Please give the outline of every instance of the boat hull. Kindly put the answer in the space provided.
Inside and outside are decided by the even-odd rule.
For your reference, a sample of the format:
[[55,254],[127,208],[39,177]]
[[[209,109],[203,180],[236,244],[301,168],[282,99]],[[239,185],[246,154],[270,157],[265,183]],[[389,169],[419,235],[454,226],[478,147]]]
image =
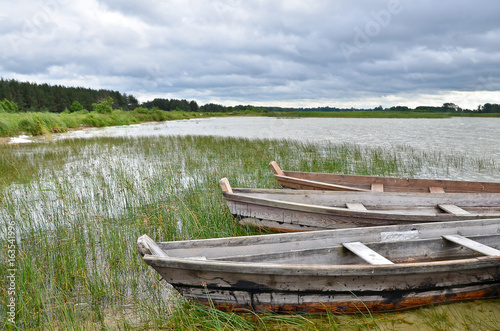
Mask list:
[[[457,193],[441,194],[383,193],[341,192],[290,190],[242,189],[234,188],[231,193],[223,192],[225,198],[230,211],[242,225],[267,228],[273,231],[282,232],[308,231],[386,225],[410,224],[421,222],[438,222],[474,219],[496,218],[500,217],[500,194],[493,193],[485,194]],[[459,206],[462,212],[448,212],[439,207],[448,205]],[[355,205],[360,205],[364,208],[346,208],[348,204]]]
[[353,175],[322,173],[311,172],[285,171],[281,170],[277,163],[274,161],[269,164],[274,174],[276,179],[282,187],[287,188],[307,190],[355,191],[368,192],[372,191],[395,192],[432,193],[432,192],[453,193],[500,193],[500,183],[496,182],[463,181],[453,180],[426,179],[371,176]]
[[[257,294],[245,292],[210,290],[196,291],[192,288],[175,287],[177,290],[190,300],[209,306],[213,304],[217,309],[227,311],[243,311],[250,310],[258,312],[289,313],[305,313],[312,314],[323,313],[344,314],[377,313],[391,312],[408,310],[443,303],[459,302],[473,300],[495,298],[499,296],[500,290],[500,285],[496,284],[489,285],[468,286],[458,289],[445,289],[416,292],[412,291],[391,291],[383,295],[354,293],[327,293],[321,294],[283,293],[261,293]],[[229,302],[226,298],[238,298],[237,302]],[[212,303],[206,299],[211,298]]]
[[[483,220],[373,227],[283,234],[207,239],[157,243],[148,238],[152,243],[148,249],[143,236],[138,241],[138,248],[145,262],[154,269],[179,292],[188,299],[227,310],[243,310],[248,309],[260,312],[350,313],[399,311],[438,303],[500,297],[500,219]],[[365,247],[389,259],[386,263],[377,265],[346,244],[356,242],[363,242]],[[448,238],[462,238],[460,244]]]
[[260,312],[296,312],[315,313],[328,312],[341,313],[384,312],[410,309],[438,303],[497,297],[500,293],[500,258],[485,257],[473,260],[460,260],[435,268],[426,263],[417,266],[413,264],[408,268],[401,264],[383,270],[367,267],[362,268],[342,274],[342,270],[332,270],[330,274],[319,276],[308,274],[297,275],[292,271],[281,273],[270,270],[266,272],[246,273],[239,269],[226,266],[194,270],[189,266],[184,267],[168,265],[146,258],[145,261],[151,266],[169,283],[186,298],[205,304],[215,303],[218,309],[235,310],[247,309]]

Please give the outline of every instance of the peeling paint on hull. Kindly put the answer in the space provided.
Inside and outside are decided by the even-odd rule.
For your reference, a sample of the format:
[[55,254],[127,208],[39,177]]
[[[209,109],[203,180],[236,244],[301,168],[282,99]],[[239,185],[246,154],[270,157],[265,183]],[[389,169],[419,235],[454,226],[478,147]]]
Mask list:
[[[226,302],[211,302],[216,308],[225,311],[245,311],[252,310],[258,312],[291,313],[307,313],[312,314],[325,313],[329,312],[335,314],[379,313],[409,310],[432,305],[473,300],[494,298],[499,296],[500,292],[500,284],[494,284],[480,289],[476,287],[463,288],[463,292],[455,293],[424,293],[408,293],[393,302],[389,299],[380,297],[377,301],[373,296],[368,296],[363,300],[364,296],[360,296],[344,295],[333,295],[323,301],[292,303],[254,302],[257,300],[252,300],[239,304],[229,304]],[[210,305],[205,294],[203,298],[196,297],[192,297],[187,293],[183,293],[188,299],[193,300],[206,305]],[[272,298],[272,294],[267,297]]]

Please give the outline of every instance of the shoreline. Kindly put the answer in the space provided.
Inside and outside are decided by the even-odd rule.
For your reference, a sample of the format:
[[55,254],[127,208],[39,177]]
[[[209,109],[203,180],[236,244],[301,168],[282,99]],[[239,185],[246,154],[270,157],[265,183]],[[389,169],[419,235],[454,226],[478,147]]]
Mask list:
[[50,142],[52,134],[58,134],[93,129],[140,125],[151,123],[160,123],[198,119],[242,117],[266,117],[270,119],[280,118],[285,119],[295,119],[334,118],[345,119],[349,118],[354,119],[399,119],[403,120],[408,119],[443,119],[462,118],[466,117],[471,118],[483,118],[487,117],[496,118],[500,118],[500,113],[482,114],[457,114],[443,113],[387,112],[360,112],[354,111],[352,112],[286,112],[266,113],[266,114],[254,112],[250,113],[206,113],[193,115],[186,112],[186,116],[180,116],[180,118],[174,118],[160,121],[148,120],[137,123],[97,126],[83,124],[77,127],[68,127],[64,132],[48,132],[38,135],[32,135],[26,132],[20,132],[15,136],[0,137],[0,145],[28,143],[32,141],[25,141],[13,142],[13,140],[19,139],[26,135],[28,139],[32,138],[39,139],[46,136]]

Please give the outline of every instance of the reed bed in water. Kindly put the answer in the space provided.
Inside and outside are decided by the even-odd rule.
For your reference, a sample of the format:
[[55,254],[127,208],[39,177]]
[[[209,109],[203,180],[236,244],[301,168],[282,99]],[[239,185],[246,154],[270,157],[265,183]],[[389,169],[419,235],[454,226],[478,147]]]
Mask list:
[[[284,169],[346,173],[479,180],[499,180],[499,165],[495,159],[470,159],[465,155],[447,155],[435,152],[424,152],[403,146],[392,150],[365,148],[354,145],[319,145],[281,140],[256,140],[189,136],[185,137],[124,138],[99,138],[87,140],[65,140],[46,144],[0,145],[0,224],[2,243],[0,314],[6,329],[157,329],[210,330],[299,329],[321,330],[360,329],[397,329],[401,326],[424,330],[437,330],[462,328],[492,330],[499,328],[500,301],[496,300],[449,305],[398,314],[339,316],[328,314],[323,316],[226,313],[183,301],[143,262],[136,250],[136,241],[139,235],[146,233],[154,239],[163,241],[256,234],[251,230],[237,226],[227,208],[218,185],[219,178],[228,177],[234,187],[279,187],[267,165],[275,159]],[[15,294],[15,325],[9,322],[12,289]],[[8,251],[13,243],[16,249],[13,257]],[[8,227],[15,230],[14,239]]]

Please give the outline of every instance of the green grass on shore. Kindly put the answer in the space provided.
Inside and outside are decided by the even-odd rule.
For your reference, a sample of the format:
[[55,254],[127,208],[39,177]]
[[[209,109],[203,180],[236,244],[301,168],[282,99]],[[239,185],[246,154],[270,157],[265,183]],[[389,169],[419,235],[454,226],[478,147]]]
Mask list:
[[13,137],[23,134],[27,134],[35,136],[43,135],[51,133],[58,133],[65,132],[71,129],[79,129],[85,127],[99,127],[114,126],[136,124],[144,122],[155,121],[180,120],[184,119],[210,117],[223,115],[220,113],[202,113],[196,112],[174,111],[169,112],[158,110],[149,110],[141,108],[134,111],[127,111],[116,110],[109,114],[103,114],[95,112],[61,113],[61,114],[39,112],[21,113],[0,113],[0,137]]
[[[416,150],[405,146],[392,149],[368,148],[347,144],[325,145],[283,140],[257,140],[211,137],[165,137],[68,139],[46,143],[19,145],[0,145],[0,256],[7,257],[11,244],[15,245],[14,257],[0,260],[0,328],[11,330],[305,330],[451,330],[455,329],[496,330],[500,328],[500,300],[494,300],[445,305],[400,313],[346,316],[329,314],[315,316],[311,315],[241,314],[223,312],[178,298],[173,290],[151,269],[143,262],[136,249],[136,239],[144,233],[158,241],[249,235],[259,233],[237,225],[227,207],[218,184],[219,178],[228,177],[233,187],[256,187],[279,188],[267,164],[274,159],[285,169],[290,170],[439,178],[468,174],[484,180],[498,177],[500,165],[487,158],[481,159]],[[11,290],[6,279],[12,275],[15,293],[15,326],[6,319]],[[9,226],[14,227],[13,242],[8,231]]]

